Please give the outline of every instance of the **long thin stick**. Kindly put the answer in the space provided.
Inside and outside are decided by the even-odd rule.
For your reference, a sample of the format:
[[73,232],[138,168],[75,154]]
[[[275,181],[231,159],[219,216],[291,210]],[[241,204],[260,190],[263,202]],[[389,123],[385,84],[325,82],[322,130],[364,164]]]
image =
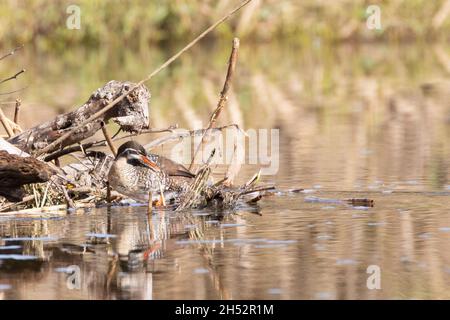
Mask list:
[[[106,140],[102,140],[80,144],[69,146],[61,150],[56,151],[48,155],[44,159],[44,161],[48,162],[56,159],[65,155],[75,152],[86,150],[89,148],[94,147],[107,146]],[[149,133],[173,132],[176,128],[175,126],[171,126],[163,129],[149,129],[141,131],[139,134]],[[129,138],[138,135],[137,133],[133,134],[126,135],[122,137],[111,137],[111,141],[116,141]]]
[[76,130],[78,130],[87,124],[95,120],[101,116],[113,107],[124,98],[136,89],[149,80],[158,73],[169,65],[185,52],[193,46],[200,40],[219,25],[231,17],[233,14],[253,0],[245,0],[243,2],[230,12],[208,28],[192,41],[177,53],[167,60],[166,62],[156,69],[144,79],[140,81],[127,92],[125,92],[99,111],[68,132],[45,147],[36,153],[36,157],[49,151],[54,149],[66,139],[72,135]]
[[19,124],[19,113],[21,104],[21,100],[20,99],[16,99],[15,104],[14,123],[15,122],[18,126]]
[[72,208],[72,209],[76,207],[72,199],[71,199],[65,186],[61,186],[61,188],[63,192],[66,202],[68,210],[70,208]]
[[107,131],[106,126],[103,122],[101,128],[106,141],[114,156],[115,158],[117,155],[117,150],[114,145]]
[[217,119],[225,105],[228,98],[227,96],[230,86],[231,80],[233,76],[236,64],[237,59],[237,55],[239,47],[239,39],[234,37],[233,42],[232,50],[230,55],[228,67],[226,76],[223,88],[220,94],[220,97],[216,108],[210,117],[208,125],[200,143],[197,147],[195,152],[192,157],[190,167],[189,165],[189,170],[191,170],[195,162],[196,157],[200,149],[202,148],[206,141],[206,132],[211,128],[215,127]]
[[13,129],[14,133],[17,134],[21,132],[22,131],[18,128],[19,126],[19,113],[21,104],[21,100],[20,99],[16,99],[15,107],[14,118],[14,122],[16,125]]

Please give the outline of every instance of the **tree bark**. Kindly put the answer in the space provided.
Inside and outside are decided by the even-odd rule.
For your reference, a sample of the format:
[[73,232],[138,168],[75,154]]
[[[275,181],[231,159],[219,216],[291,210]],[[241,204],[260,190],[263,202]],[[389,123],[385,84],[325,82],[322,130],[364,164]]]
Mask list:
[[[66,133],[79,125],[84,121],[107,105],[116,98],[122,94],[130,90],[135,84],[130,82],[124,82],[112,80],[102,87],[96,90],[85,104],[73,111],[58,116],[52,120],[41,124],[12,137],[7,141],[20,149],[33,155],[36,151],[45,147]],[[148,128],[149,119],[148,110],[151,95],[148,89],[142,85],[123,100],[118,103],[101,117],[86,124],[48,152],[51,152],[72,144],[77,143],[95,134],[102,127],[102,122],[106,122],[111,119],[120,125],[123,131],[136,132]]]
[[0,196],[4,196],[9,201],[21,201],[25,194],[22,186],[26,184],[45,182],[49,180],[52,175],[56,173],[49,165],[32,157],[22,157],[18,155],[8,153],[7,151],[1,150],[0,153]]

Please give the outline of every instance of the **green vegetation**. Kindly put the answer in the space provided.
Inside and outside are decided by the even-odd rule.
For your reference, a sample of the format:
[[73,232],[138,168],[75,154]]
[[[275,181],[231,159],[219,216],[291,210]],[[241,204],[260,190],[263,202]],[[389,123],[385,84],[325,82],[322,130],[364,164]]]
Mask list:
[[[0,36],[3,46],[21,43],[34,43],[41,48],[61,49],[68,44],[78,43],[89,46],[99,46],[104,44],[117,43],[135,47],[162,42],[179,41],[198,33],[240,2],[236,0],[139,0],[135,1],[127,0],[76,0],[49,1],[45,0],[5,0],[0,3]],[[431,1],[417,0],[364,1],[360,0],[328,1],[306,0],[254,0],[233,19],[216,30],[212,37],[230,38],[234,33],[243,39],[251,39],[257,41],[271,41],[282,38],[299,43],[321,39],[325,41],[395,39],[443,37],[450,31],[450,23],[447,18],[450,10],[449,0]],[[375,30],[366,29],[366,10],[369,4],[378,4],[381,9],[382,30]],[[66,29],[67,7],[73,3],[81,8],[81,30],[72,30]]]

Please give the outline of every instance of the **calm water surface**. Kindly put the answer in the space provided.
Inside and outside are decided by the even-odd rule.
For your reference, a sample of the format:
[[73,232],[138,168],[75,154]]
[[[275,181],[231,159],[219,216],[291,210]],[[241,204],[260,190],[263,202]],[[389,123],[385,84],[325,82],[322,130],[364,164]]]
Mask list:
[[[223,115],[225,119],[240,123],[245,128],[280,128],[280,163],[277,175],[263,177],[263,182],[276,184],[279,191],[253,206],[241,207],[232,212],[191,211],[180,214],[169,211],[155,211],[149,217],[144,206],[93,209],[72,213],[58,212],[41,215],[22,215],[0,214],[0,299],[378,299],[450,299],[450,116],[447,73],[443,56],[450,52],[444,48],[391,48],[381,47],[302,49],[286,46],[246,50],[243,45],[238,78],[231,103],[236,112]],[[152,115],[163,125],[175,122],[186,123],[209,112],[207,92],[217,92],[222,78],[216,76],[225,65],[193,54],[187,56],[155,85]],[[138,56],[123,58],[123,70],[112,60],[113,70],[91,76],[92,59],[102,65],[102,53],[84,59],[87,68],[77,69],[72,56],[62,58],[75,81],[64,82],[66,97],[48,101],[48,93],[34,89],[24,95],[31,105],[50,104],[47,114],[56,113],[61,106],[75,105],[83,99],[69,92],[79,90],[81,96],[86,96],[105,79],[124,77],[140,78],[136,61],[149,61]],[[369,265],[379,266],[381,273],[381,290],[369,290],[366,285]],[[47,83],[56,84],[64,68],[56,64],[44,76],[36,70],[33,82],[39,84],[47,76]],[[371,198],[376,205],[371,208],[349,205],[341,200],[348,198]],[[228,48],[209,48],[208,54],[226,62]],[[256,171],[257,166],[244,166],[241,176],[244,181]],[[93,84],[80,89],[79,79],[90,78]],[[31,60],[22,62],[29,67],[38,69]],[[23,120],[29,125],[40,120],[31,118]],[[178,85],[174,93],[168,83]],[[305,188],[303,192],[290,192],[296,188]],[[203,70],[198,80],[195,70]]]

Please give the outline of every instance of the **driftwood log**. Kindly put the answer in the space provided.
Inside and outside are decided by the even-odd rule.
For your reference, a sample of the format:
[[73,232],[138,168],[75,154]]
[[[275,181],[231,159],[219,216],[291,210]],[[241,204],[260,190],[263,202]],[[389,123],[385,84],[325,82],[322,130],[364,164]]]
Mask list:
[[44,182],[48,181],[55,172],[49,165],[32,157],[23,157],[0,150],[0,196],[4,197],[9,201],[21,201],[25,194],[22,186],[26,184]]
[[[132,88],[135,84],[131,82],[112,80],[102,87],[98,89],[93,93],[85,104],[75,110],[58,116],[54,119],[36,126],[10,138],[8,142],[14,145],[20,149],[33,155],[38,150],[44,148],[54,141],[80,124],[94,114],[106,106],[112,101]],[[83,140],[90,137],[102,128],[102,123],[106,123],[110,119],[119,124],[122,130],[130,132],[138,132],[148,127],[149,119],[149,113],[150,91],[143,85],[141,85],[122,100],[109,110],[100,118],[93,120],[74,132],[66,139],[49,151],[50,152],[60,149]]]

